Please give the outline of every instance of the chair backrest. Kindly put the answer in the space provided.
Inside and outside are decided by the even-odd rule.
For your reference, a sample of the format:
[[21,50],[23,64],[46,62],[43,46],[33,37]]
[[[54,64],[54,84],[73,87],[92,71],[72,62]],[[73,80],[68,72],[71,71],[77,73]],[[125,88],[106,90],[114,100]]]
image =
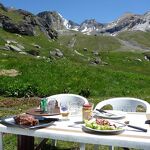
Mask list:
[[136,112],[137,107],[140,106],[144,107],[146,111],[146,112],[150,112],[150,104],[147,102],[143,100],[135,98],[125,97],[116,97],[118,98],[113,98],[99,102],[96,106],[95,109],[100,109],[105,106],[107,105],[111,105],[114,111],[115,110],[119,110],[127,112]]
[[76,111],[76,115],[78,112],[78,114],[82,112],[81,111],[83,104],[88,103],[88,100],[84,97],[79,95],[73,94],[56,94],[58,95],[54,95],[47,97],[48,100],[55,99],[57,100],[58,104],[58,106],[60,106],[60,102],[68,102],[70,106],[69,105],[70,109],[72,115],[74,111],[74,107],[78,107],[78,110],[80,111]]

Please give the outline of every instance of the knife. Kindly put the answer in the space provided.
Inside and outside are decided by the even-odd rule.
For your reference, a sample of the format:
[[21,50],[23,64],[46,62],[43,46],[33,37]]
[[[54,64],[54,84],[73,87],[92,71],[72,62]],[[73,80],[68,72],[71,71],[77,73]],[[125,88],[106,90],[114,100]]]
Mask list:
[[125,123],[114,121],[112,122],[116,123],[121,124],[128,127],[140,130],[140,131],[147,132],[147,129],[137,126],[128,124],[129,123]]
[[111,113],[101,109],[95,109],[98,111],[101,113],[102,113],[109,116],[116,116],[116,114]]

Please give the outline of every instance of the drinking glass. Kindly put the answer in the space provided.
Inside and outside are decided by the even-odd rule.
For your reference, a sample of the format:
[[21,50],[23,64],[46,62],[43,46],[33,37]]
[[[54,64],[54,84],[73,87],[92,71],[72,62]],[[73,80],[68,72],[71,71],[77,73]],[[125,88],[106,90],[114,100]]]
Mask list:
[[47,103],[47,113],[49,114],[53,114],[55,110],[56,100],[57,99],[52,98],[48,100]]
[[64,120],[68,120],[69,112],[69,104],[66,102],[60,102],[60,113],[63,121]]
[[82,118],[83,122],[86,120],[90,120],[92,118],[92,114],[94,105],[93,103],[87,103],[89,104],[84,104],[82,110]]

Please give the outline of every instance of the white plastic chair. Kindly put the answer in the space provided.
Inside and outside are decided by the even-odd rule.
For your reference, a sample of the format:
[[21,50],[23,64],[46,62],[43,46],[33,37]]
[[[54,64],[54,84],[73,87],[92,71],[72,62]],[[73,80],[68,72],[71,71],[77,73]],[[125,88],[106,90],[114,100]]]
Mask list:
[[116,97],[118,98],[113,98],[106,100],[100,102],[96,105],[95,110],[97,109],[101,109],[103,107],[107,105],[111,105],[113,110],[118,110],[128,112],[136,112],[137,107],[139,106],[143,106],[145,108],[146,112],[149,111],[150,111],[150,104],[147,102],[143,100],[135,98],[125,97]]
[[[127,97],[116,97],[118,98],[113,98],[102,101],[97,104],[94,110],[98,109],[102,109],[103,107],[107,105],[111,105],[113,110],[118,110],[128,112],[135,112],[137,111],[137,107],[140,106],[141,106],[147,111],[145,112],[150,112],[150,104],[147,102],[143,100],[135,98]],[[115,148],[111,146],[110,145],[109,149],[112,150]],[[98,145],[95,145],[95,149],[98,149]]]
[[[56,94],[58,95],[54,95],[47,97],[48,100],[52,99],[56,99],[58,103],[58,107],[59,105],[59,103],[63,101],[74,102],[72,104],[78,103],[78,105],[80,105],[82,107],[84,103],[88,103],[88,100],[84,97],[79,95],[73,94]],[[81,143],[80,144],[80,150],[84,150],[85,148],[85,144]],[[52,145],[55,146],[56,146],[57,142],[56,140],[52,140]],[[77,112],[80,113],[80,111]]]

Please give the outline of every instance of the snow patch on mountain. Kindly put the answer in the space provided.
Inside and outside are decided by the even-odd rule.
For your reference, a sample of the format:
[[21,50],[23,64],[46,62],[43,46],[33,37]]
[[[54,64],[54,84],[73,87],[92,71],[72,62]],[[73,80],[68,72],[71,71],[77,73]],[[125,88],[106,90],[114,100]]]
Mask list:
[[62,21],[64,26],[66,29],[70,29],[71,25],[70,25],[68,20],[63,17],[59,12],[58,14],[60,17]]

